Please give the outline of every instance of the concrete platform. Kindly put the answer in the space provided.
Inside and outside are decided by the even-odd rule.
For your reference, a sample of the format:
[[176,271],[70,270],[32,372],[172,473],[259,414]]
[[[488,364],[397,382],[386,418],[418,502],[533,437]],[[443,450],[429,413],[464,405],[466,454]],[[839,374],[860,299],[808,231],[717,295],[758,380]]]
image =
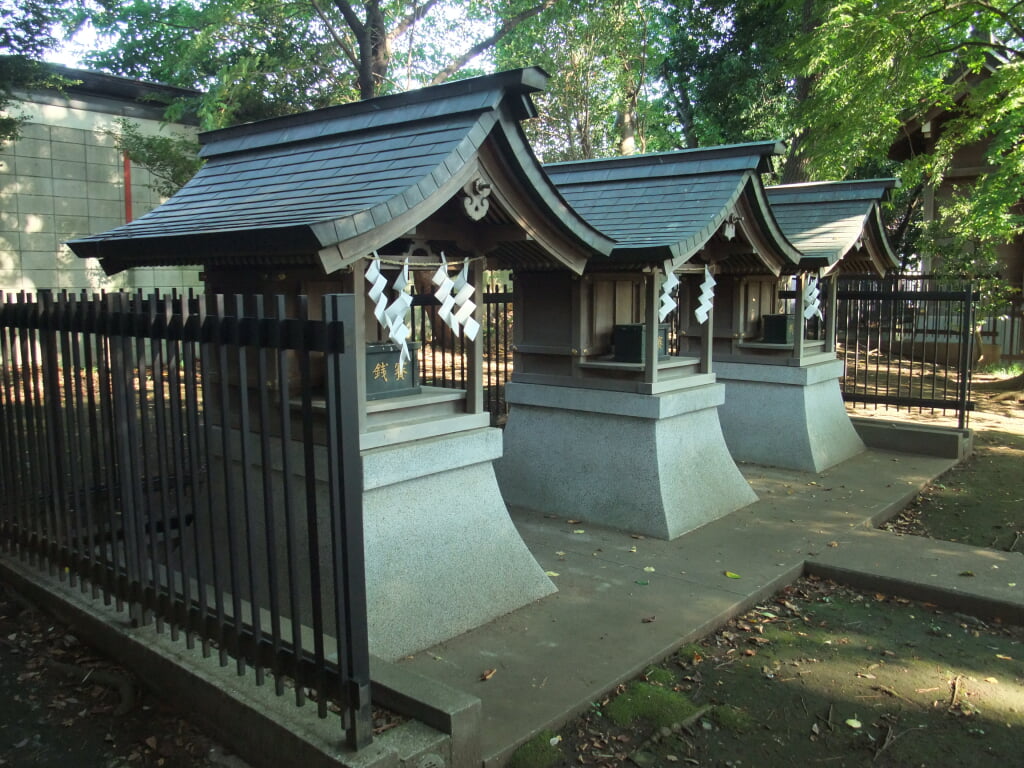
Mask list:
[[[197,659],[149,628],[133,629],[123,619],[63,584],[55,586],[33,570],[0,556],[0,575],[41,603],[48,594],[53,608],[70,614],[84,640],[126,661],[139,676],[181,698],[209,719],[224,742],[259,768],[301,761],[303,765],[378,768],[431,765],[461,768],[503,765],[516,747],[544,728],[557,728],[601,695],[689,641],[696,640],[807,572],[832,577],[852,585],[927,600],[976,615],[1024,624],[1024,555],[881,532],[874,527],[906,506],[922,486],[951,467],[957,459],[869,450],[818,475],[745,464],[743,471],[760,501],[672,541],[634,536],[630,533],[531,514],[512,514],[520,535],[560,591],[460,636],[392,664],[376,658],[372,670],[374,700],[417,719],[383,735],[370,749],[352,755],[339,747],[340,733],[313,716],[234,676],[233,670],[209,670],[216,661]],[[497,670],[486,682],[480,676],[489,669]],[[726,578],[726,569],[742,578]]]
[[[931,600],[1011,621],[1024,621],[1024,556],[881,532],[873,526],[904,508],[922,486],[955,464],[949,459],[869,450],[823,473],[812,474],[747,465],[742,469],[761,500],[671,542],[531,515],[512,515],[530,549],[558,586],[560,592],[395,665],[482,700],[480,743],[484,766],[501,766],[517,746],[544,728],[557,728],[605,692],[690,641],[697,639],[808,571],[833,576],[852,584]],[[479,678],[489,668],[497,671],[486,683]],[[740,574],[740,580],[725,577],[725,570]],[[971,569],[976,578],[958,576]]]

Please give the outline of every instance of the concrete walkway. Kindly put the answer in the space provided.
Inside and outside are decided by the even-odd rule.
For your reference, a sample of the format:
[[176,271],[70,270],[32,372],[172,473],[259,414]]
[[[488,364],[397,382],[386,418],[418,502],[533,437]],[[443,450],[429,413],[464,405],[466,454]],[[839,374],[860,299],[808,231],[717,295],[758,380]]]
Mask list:
[[[478,629],[399,662],[398,667],[482,700],[479,736],[484,765],[501,766],[516,747],[544,728],[557,728],[605,692],[690,641],[696,640],[808,571],[833,576],[852,584],[945,603],[976,613],[1024,623],[1024,556],[876,531],[873,526],[905,507],[920,488],[952,466],[953,460],[871,450],[818,475],[748,466],[742,468],[760,501],[672,542],[635,537],[586,524],[513,514],[518,529],[542,567],[553,573],[559,592]],[[494,674],[484,682],[480,676],[493,668]]]

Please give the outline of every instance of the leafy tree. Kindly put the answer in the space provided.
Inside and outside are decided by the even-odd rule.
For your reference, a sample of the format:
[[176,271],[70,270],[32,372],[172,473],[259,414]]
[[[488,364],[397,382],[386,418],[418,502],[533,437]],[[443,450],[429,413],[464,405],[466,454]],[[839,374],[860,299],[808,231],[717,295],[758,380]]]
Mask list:
[[[87,64],[116,74],[204,90],[198,110],[204,128],[213,128],[365,98],[411,86],[441,82],[453,76],[477,56],[514,31],[519,24],[551,7],[557,0],[507,0],[461,4],[450,0],[364,0],[361,4],[342,0],[210,0],[198,4],[188,0],[88,0],[67,17],[68,26],[75,29],[89,22],[103,38],[105,45],[87,58]],[[394,79],[392,69],[404,59],[406,76],[401,84]],[[463,52],[454,56],[446,51],[465,45]],[[469,40],[464,29],[474,30]]]
[[[846,178],[870,161],[886,157],[907,126],[920,125],[936,119],[937,140],[930,144],[908,142],[909,154],[898,170],[906,188],[948,190],[948,197],[939,200],[938,216],[923,227],[917,250],[939,257],[944,270],[964,276],[989,277],[995,273],[997,247],[1024,235],[1024,142],[1024,21],[1019,0],[845,0],[836,6],[802,48],[815,79],[814,89],[797,114],[815,133],[800,149],[810,173],[817,178]],[[948,176],[955,158],[973,146],[983,146],[982,172],[974,179],[956,180]]]
[[798,76],[800,67],[794,56],[794,45],[820,14],[819,4],[811,0],[681,0],[672,8],[670,48],[662,69],[666,87],[687,148],[788,137],[796,133],[792,115],[796,102],[806,93],[806,79]]
[[668,128],[669,120],[661,97],[660,68],[667,42],[667,7],[665,3],[636,0],[586,0],[582,2],[558,4],[550,13],[523,24],[519,33],[498,45],[494,56],[499,68],[540,65],[553,76],[548,91],[538,97],[541,116],[526,127],[536,148],[548,160],[567,160],[672,148],[679,144]]
[[170,197],[198,172],[204,162],[197,156],[200,146],[196,140],[182,135],[156,135],[143,133],[136,122],[122,118],[116,121],[116,128],[109,132],[114,138],[117,149],[127,153],[133,162],[147,169],[154,178],[153,189],[162,196]]
[[[6,111],[11,103],[13,91],[49,82],[54,77],[39,62],[43,55],[55,43],[51,31],[58,3],[51,0],[0,0],[0,111]],[[20,115],[3,113],[0,117],[0,141],[17,138],[19,129],[24,120]]]

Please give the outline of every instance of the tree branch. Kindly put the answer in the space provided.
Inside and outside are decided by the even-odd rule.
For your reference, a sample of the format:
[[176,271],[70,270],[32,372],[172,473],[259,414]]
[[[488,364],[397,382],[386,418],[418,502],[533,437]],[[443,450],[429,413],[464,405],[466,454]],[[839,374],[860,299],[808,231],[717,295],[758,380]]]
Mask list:
[[544,1],[505,20],[494,34],[475,45],[458,57],[442,70],[431,80],[430,85],[436,85],[444,82],[468,62],[493,46],[511,32],[524,21],[541,13],[554,5],[558,0],[542,0]]
[[353,32],[357,39],[361,38],[364,31],[364,25],[355,12],[350,3],[346,0],[332,0],[334,5],[342,15],[346,23]]
[[424,18],[433,7],[437,4],[438,0],[427,0],[421,5],[414,6],[413,11],[397,22],[395,26],[389,35],[389,38],[392,42],[406,32],[410,27]]
[[358,69],[359,63],[356,54],[349,41],[341,36],[336,29],[333,23],[317,0],[311,0],[314,9],[318,16],[324,24],[330,36],[341,50],[350,63]]

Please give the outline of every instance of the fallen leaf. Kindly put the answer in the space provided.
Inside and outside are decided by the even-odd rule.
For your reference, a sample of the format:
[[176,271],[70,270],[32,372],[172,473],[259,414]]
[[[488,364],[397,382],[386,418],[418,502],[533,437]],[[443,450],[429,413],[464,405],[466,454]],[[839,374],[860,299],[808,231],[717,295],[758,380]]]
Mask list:
[[741,576],[733,572],[729,571],[724,571],[724,575],[729,578],[732,579],[739,579],[742,577]]
[[639,585],[645,586],[649,585],[650,582],[647,580],[636,580],[635,583]]
[[996,658],[1003,660],[1012,660],[1012,657],[1002,654],[996,654]]
[[655,568],[650,566],[644,567],[644,572],[651,573],[655,572]]
[[983,679],[987,682],[993,684],[998,684],[998,679],[994,677],[987,677]]
[[959,573],[960,576],[971,577],[975,576],[974,572],[969,570],[966,570]]
[[555,746],[562,741],[562,737],[559,735],[557,735],[550,739],[549,738],[549,743],[551,746]]
[[638,552],[637,551],[637,547],[634,545],[630,547],[629,552],[634,553]]
[[155,737],[151,736],[151,737],[146,738],[144,742],[151,750],[156,751],[157,749],[157,741]]
[[557,572],[553,571],[545,571],[546,575],[550,577],[557,577],[561,575]]
[[642,623],[652,623],[656,620],[656,616],[651,615],[653,616],[645,617],[642,619]]
[[858,729],[862,727],[862,723],[858,719],[854,718],[848,718],[845,722],[848,726],[854,729]]
[[831,548],[838,548],[839,546],[839,542],[837,541],[830,541],[827,545]]
[[580,520],[574,519],[570,519],[566,521],[566,523],[572,525],[578,524],[582,521]]
[[563,557],[566,556],[566,552],[562,551],[558,551],[554,554],[559,557]]
[[480,678],[481,681],[487,681],[491,679],[496,673],[496,668],[486,669],[481,675]]
[[870,679],[877,679],[875,675],[868,673],[857,672],[855,676],[859,678]]
[[573,530],[574,535],[575,534],[581,534],[585,533],[585,530],[583,529],[577,529]]

